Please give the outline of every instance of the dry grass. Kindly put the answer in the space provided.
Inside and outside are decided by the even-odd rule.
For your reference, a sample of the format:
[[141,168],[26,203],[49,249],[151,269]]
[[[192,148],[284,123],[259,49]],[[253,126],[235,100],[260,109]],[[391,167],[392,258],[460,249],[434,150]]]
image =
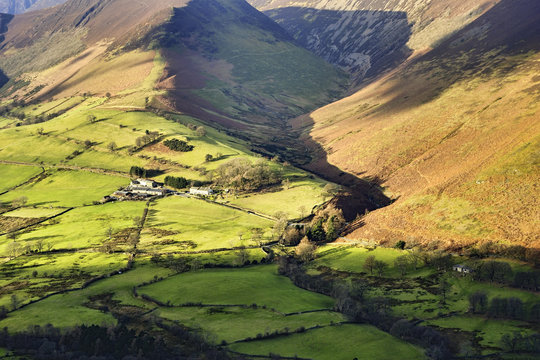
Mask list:
[[[515,57],[494,52],[485,54],[482,60],[489,66],[492,58],[506,66],[492,66],[493,72],[481,74],[466,70],[460,79],[448,79],[445,67],[465,68],[470,59],[467,53],[455,59],[425,61],[383,78],[348,98],[314,112],[308,117],[296,119],[295,126],[309,129],[310,122],[314,122],[313,129],[303,137],[314,148],[322,146],[328,155],[328,162],[352,173],[381,178],[389,194],[400,199],[392,205],[371,214],[364,219],[366,224],[350,236],[392,243],[398,240],[427,243],[436,240],[448,249],[487,240],[538,247],[540,223],[537,210],[539,196],[538,149],[540,145],[539,98],[539,78],[534,76],[540,69],[540,55],[532,53]],[[314,163],[311,168],[324,171],[324,163]],[[511,65],[514,69],[509,72],[503,69]]]

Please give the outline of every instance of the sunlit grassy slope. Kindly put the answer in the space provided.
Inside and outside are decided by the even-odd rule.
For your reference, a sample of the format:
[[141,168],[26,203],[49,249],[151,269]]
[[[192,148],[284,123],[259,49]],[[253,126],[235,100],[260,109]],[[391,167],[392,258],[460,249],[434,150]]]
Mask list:
[[[398,200],[393,205],[365,216],[365,225],[351,236],[392,244],[399,240],[424,244],[435,242],[446,248],[458,248],[486,241],[538,247],[539,220],[537,213],[539,174],[538,170],[539,129],[539,58],[536,39],[530,39],[530,50],[524,41],[518,45],[526,47],[523,51],[509,50],[502,44],[504,36],[495,30],[504,6],[500,10],[496,7],[488,13],[485,21],[492,24],[491,30],[481,30],[474,24],[469,27],[481,32],[487,43],[467,36],[468,32],[458,33],[442,45],[442,49],[419,58],[370,84],[351,96],[296,120],[295,125],[304,131],[305,143],[322,156],[311,164],[312,169],[323,172],[328,168],[326,162],[358,176],[372,179],[382,184],[388,195]],[[526,1],[515,7],[528,8]]]

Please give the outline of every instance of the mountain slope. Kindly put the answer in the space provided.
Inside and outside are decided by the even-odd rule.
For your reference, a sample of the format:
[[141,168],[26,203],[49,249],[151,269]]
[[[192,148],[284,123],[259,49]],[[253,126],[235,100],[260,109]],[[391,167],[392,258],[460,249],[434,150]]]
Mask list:
[[304,141],[317,156],[310,168],[322,173],[330,165],[362,177],[371,178],[385,187],[388,194],[397,200],[390,206],[372,213],[356,224],[358,229],[349,236],[391,243],[402,239],[410,243],[427,243],[455,249],[489,241],[533,247],[540,247],[538,214],[539,184],[540,117],[539,113],[540,95],[540,3],[522,1],[500,1],[482,16],[423,56],[411,61],[347,98],[325,107],[295,121],[296,128],[304,130]]
[[407,0],[403,1],[394,0],[388,1],[359,0],[349,1],[338,0],[322,1],[318,0],[300,1],[276,0],[251,0],[251,3],[285,28],[305,47],[333,63],[352,73],[359,83],[366,77],[371,78],[403,61],[415,52],[420,52],[437,45],[441,40],[475,20],[495,3],[491,0],[473,1],[446,1],[442,0],[424,1]]
[[63,3],[67,0],[0,0],[0,13],[17,14],[29,11],[37,10],[55,6]]
[[[1,50],[0,67],[12,81],[4,89],[5,94],[31,81],[14,95],[25,96],[29,99],[87,93],[122,92],[123,78],[117,80],[109,91],[87,84],[92,75],[100,72],[100,67],[110,60],[123,56],[130,51],[161,52],[165,63],[164,73],[158,85],[159,90],[168,95],[159,97],[152,105],[169,109],[174,109],[247,132],[256,138],[270,138],[280,133],[277,129],[285,126],[285,119],[299,115],[338,98],[347,86],[347,76],[296,44],[284,30],[242,0],[146,1],[132,2],[125,0],[72,0],[56,8],[16,16],[9,24]],[[134,75],[125,75],[125,81],[133,85]],[[151,65],[147,58],[144,64]],[[119,71],[114,76],[123,76]],[[12,86],[18,80],[20,85]]]

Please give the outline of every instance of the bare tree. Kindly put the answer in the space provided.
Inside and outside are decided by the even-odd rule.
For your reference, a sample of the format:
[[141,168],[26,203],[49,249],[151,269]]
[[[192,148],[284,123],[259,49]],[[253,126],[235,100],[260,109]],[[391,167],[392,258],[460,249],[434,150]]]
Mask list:
[[315,258],[315,254],[317,249],[316,245],[310,241],[305,237],[306,238],[303,238],[299,245],[296,246],[295,251],[296,256],[301,260],[305,262],[313,260]]
[[402,277],[406,274],[408,269],[410,265],[409,261],[409,257],[407,255],[403,255],[398,257],[394,260],[394,265],[399,271]]
[[237,251],[235,255],[235,259],[233,260],[233,264],[236,266],[241,266],[245,264],[249,261],[249,252],[243,247]]
[[379,260],[375,260],[374,267],[374,269],[377,273],[379,277],[381,277],[388,267],[388,264],[384,262]]
[[372,276],[373,272],[375,265],[376,260],[374,255],[369,255],[364,262],[363,267],[365,270],[369,271]]

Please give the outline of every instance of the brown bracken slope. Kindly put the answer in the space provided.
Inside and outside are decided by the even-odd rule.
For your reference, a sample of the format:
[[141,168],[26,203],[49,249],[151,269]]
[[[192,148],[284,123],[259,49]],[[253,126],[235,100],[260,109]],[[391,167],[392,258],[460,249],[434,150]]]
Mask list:
[[[295,127],[303,132],[303,141],[317,155],[308,168],[324,174],[328,167],[341,169],[360,178],[375,179],[396,202],[389,206],[372,212],[357,220],[350,230],[349,238],[373,240],[391,245],[399,240],[450,249],[457,249],[489,242],[540,248],[539,191],[540,169],[540,3],[526,0],[501,0],[477,19],[424,55],[411,59],[393,71],[382,76],[349,97],[293,121]],[[339,173],[334,178],[339,182]]]

